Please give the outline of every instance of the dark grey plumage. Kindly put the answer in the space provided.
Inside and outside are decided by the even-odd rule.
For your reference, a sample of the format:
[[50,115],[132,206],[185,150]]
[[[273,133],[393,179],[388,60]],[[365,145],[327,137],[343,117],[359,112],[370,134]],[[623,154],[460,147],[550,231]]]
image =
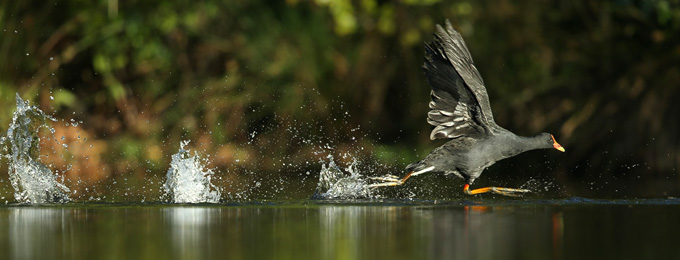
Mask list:
[[[423,66],[426,77],[431,88],[432,101],[428,104],[431,110],[428,114],[427,122],[435,127],[430,136],[431,140],[450,137],[450,141],[435,149],[421,161],[407,166],[407,170],[412,173],[433,172],[453,174],[466,180],[466,184],[472,184],[476,178],[480,176],[483,170],[499,160],[513,156],[526,151],[545,148],[554,148],[564,151],[549,133],[543,133],[533,137],[520,137],[496,124],[493,117],[487,92],[482,79],[461,36],[447,20],[444,28],[437,25],[433,42],[425,45],[425,62]],[[404,182],[411,175],[407,175],[398,185]]]

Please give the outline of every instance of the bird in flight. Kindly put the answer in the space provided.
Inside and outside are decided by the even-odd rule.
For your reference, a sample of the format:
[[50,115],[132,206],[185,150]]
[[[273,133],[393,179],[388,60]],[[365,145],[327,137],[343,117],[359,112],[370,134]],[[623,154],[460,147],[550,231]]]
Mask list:
[[404,184],[410,177],[426,173],[439,173],[456,176],[465,180],[464,193],[471,195],[489,192],[509,196],[518,196],[531,190],[500,187],[490,187],[470,189],[470,185],[480,176],[483,170],[500,160],[531,150],[553,148],[565,152],[564,148],[556,142],[554,136],[548,133],[542,133],[532,137],[519,136],[497,125],[493,117],[487,92],[479,72],[476,68],[462,37],[447,20],[444,28],[437,24],[433,42],[425,45],[425,62],[423,66],[426,78],[431,88],[431,101],[429,105],[430,110],[427,115],[427,122],[434,127],[429,139],[452,139],[443,145],[434,149],[430,154],[420,161],[406,166],[408,173],[403,179],[392,175],[372,178],[381,182],[372,184],[371,187],[395,186]]

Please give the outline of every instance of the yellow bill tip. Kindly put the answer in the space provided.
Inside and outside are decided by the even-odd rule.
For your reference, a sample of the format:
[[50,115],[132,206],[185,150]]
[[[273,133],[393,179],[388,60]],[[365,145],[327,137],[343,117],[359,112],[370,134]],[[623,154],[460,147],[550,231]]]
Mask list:
[[562,152],[565,152],[565,148],[563,147],[558,143],[556,141],[553,135],[551,135],[551,137],[553,141],[553,147],[558,150]]

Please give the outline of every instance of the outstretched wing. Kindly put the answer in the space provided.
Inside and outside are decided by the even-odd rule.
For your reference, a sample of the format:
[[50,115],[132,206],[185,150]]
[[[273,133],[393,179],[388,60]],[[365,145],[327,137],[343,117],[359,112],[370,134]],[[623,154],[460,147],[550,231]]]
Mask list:
[[493,118],[487,93],[480,75],[461,36],[451,25],[447,19],[445,31],[441,26],[437,25],[434,41],[426,45],[424,70],[432,90],[431,94],[432,100],[429,105],[431,110],[428,114],[428,123],[435,126],[430,136],[432,140],[440,138],[455,138],[461,136],[488,132],[498,128]]

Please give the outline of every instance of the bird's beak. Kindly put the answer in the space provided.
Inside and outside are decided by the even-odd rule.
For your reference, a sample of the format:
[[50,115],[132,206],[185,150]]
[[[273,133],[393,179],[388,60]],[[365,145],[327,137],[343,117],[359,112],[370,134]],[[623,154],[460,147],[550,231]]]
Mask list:
[[564,148],[558,143],[556,141],[553,135],[551,135],[551,137],[553,141],[553,147],[558,150],[562,152],[565,152],[565,148]]

